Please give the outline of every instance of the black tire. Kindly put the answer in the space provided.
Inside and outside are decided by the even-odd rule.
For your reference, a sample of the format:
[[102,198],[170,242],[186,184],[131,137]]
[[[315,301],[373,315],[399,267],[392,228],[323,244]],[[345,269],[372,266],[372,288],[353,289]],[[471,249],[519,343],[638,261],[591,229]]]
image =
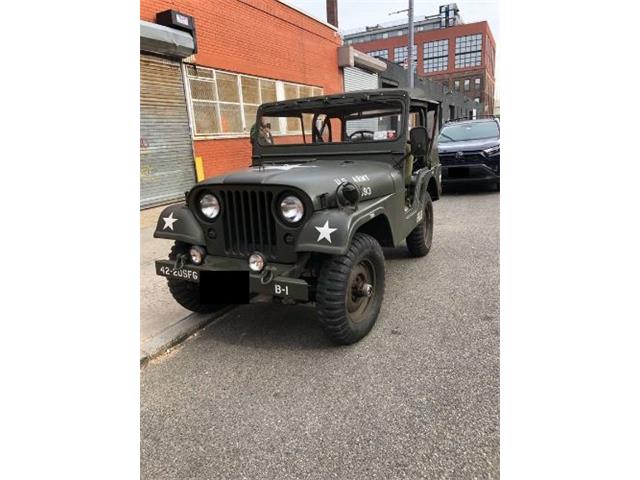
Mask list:
[[421,257],[426,256],[429,252],[432,244],[433,230],[433,206],[431,198],[427,191],[422,221],[416,226],[406,238],[407,247],[411,255],[415,257]]
[[[212,313],[225,307],[227,305],[221,304],[201,304],[200,299],[199,284],[171,278],[167,278],[168,286],[173,298],[183,307],[191,311],[199,313]],[[169,256],[170,260],[175,261],[177,254],[189,253],[189,245],[181,242],[175,242],[171,249]]]
[[500,192],[500,183],[499,179],[496,183],[496,191],[499,192]]
[[[327,258],[320,269],[317,287],[316,304],[319,320],[326,333],[334,342],[345,345],[354,343],[366,336],[376,322],[383,301],[385,276],[384,257],[380,244],[371,236],[361,233],[356,233],[346,254]],[[371,284],[371,296],[361,294],[367,289],[357,288]]]

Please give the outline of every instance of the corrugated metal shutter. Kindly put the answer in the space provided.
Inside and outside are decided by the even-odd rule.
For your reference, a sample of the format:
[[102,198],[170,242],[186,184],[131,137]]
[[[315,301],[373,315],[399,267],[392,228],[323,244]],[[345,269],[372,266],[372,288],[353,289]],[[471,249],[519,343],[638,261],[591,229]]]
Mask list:
[[192,187],[195,183],[194,161],[188,115],[180,63],[166,59],[145,55],[140,55],[140,76],[141,80],[140,99],[140,207],[148,207],[170,202],[184,197],[184,192]]
[[348,92],[357,90],[374,89],[378,89],[378,75],[375,73],[371,73],[356,67],[344,67],[344,90]]
[[[345,92],[351,91],[373,89],[378,89],[378,75],[375,73],[371,73],[356,67],[344,67],[344,88]],[[347,132],[348,135],[358,130],[367,130],[378,131],[378,123],[376,119],[367,119],[369,120],[348,121]]]

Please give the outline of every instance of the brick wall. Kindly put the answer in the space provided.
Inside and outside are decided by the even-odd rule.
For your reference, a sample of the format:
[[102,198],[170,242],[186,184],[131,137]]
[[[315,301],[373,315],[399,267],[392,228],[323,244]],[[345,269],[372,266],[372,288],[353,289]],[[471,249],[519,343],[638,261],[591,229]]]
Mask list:
[[[334,29],[303,14],[275,0],[217,0],[213,1],[193,0],[141,0],[141,19],[154,22],[156,13],[169,9],[173,9],[194,17],[196,25],[198,52],[195,56],[195,63],[204,66],[281,80],[322,87],[325,93],[341,92],[343,88],[342,71],[338,66],[337,51],[342,42],[340,36]],[[248,137],[233,139],[194,140],[195,155],[203,158],[205,173],[207,177],[244,167],[251,163],[251,146]]]

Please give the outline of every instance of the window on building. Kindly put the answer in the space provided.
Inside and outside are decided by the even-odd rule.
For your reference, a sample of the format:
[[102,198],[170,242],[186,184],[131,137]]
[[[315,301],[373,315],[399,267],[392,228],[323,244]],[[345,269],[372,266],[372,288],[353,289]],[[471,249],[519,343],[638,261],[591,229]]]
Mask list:
[[476,34],[458,37],[456,37],[455,68],[462,68],[482,65],[481,64],[482,42],[482,34]]
[[477,97],[475,99],[474,97],[474,102],[478,104],[480,103],[480,99],[481,98]]
[[448,39],[440,40],[424,43],[423,47],[424,65],[424,73],[446,70],[448,69]]
[[478,90],[481,88],[481,79],[479,78],[475,78],[474,81],[474,87],[477,91]]
[[455,80],[454,83],[454,90],[456,91],[460,91],[460,82],[459,80]]
[[469,91],[470,89],[470,81],[469,79],[465,79],[464,82],[464,91]]
[[[192,65],[187,65],[187,90],[190,103],[190,113],[195,137],[227,135],[247,135],[255,122],[258,106],[263,103],[309,96],[322,95],[323,91],[321,88],[226,72]],[[271,133],[276,134],[283,134],[300,130],[299,124],[289,126],[286,122],[271,121]]]
[[369,52],[367,54],[373,57],[388,59],[388,50],[386,49],[380,49],[382,50],[377,50]]
[[[398,64],[404,68],[408,68],[408,60],[407,56],[408,48],[409,47],[406,46],[402,47],[394,47],[394,63]],[[417,45],[414,44],[412,50],[412,58],[414,65],[417,60]]]

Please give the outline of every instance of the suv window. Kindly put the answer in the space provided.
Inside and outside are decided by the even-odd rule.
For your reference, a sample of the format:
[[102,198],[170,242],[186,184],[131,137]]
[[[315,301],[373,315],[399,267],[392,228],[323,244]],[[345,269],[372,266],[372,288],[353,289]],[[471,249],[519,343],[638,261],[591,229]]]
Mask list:
[[441,131],[439,142],[442,143],[462,141],[469,140],[475,140],[499,137],[499,130],[496,122],[492,121],[486,122],[465,123],[445,125]]

